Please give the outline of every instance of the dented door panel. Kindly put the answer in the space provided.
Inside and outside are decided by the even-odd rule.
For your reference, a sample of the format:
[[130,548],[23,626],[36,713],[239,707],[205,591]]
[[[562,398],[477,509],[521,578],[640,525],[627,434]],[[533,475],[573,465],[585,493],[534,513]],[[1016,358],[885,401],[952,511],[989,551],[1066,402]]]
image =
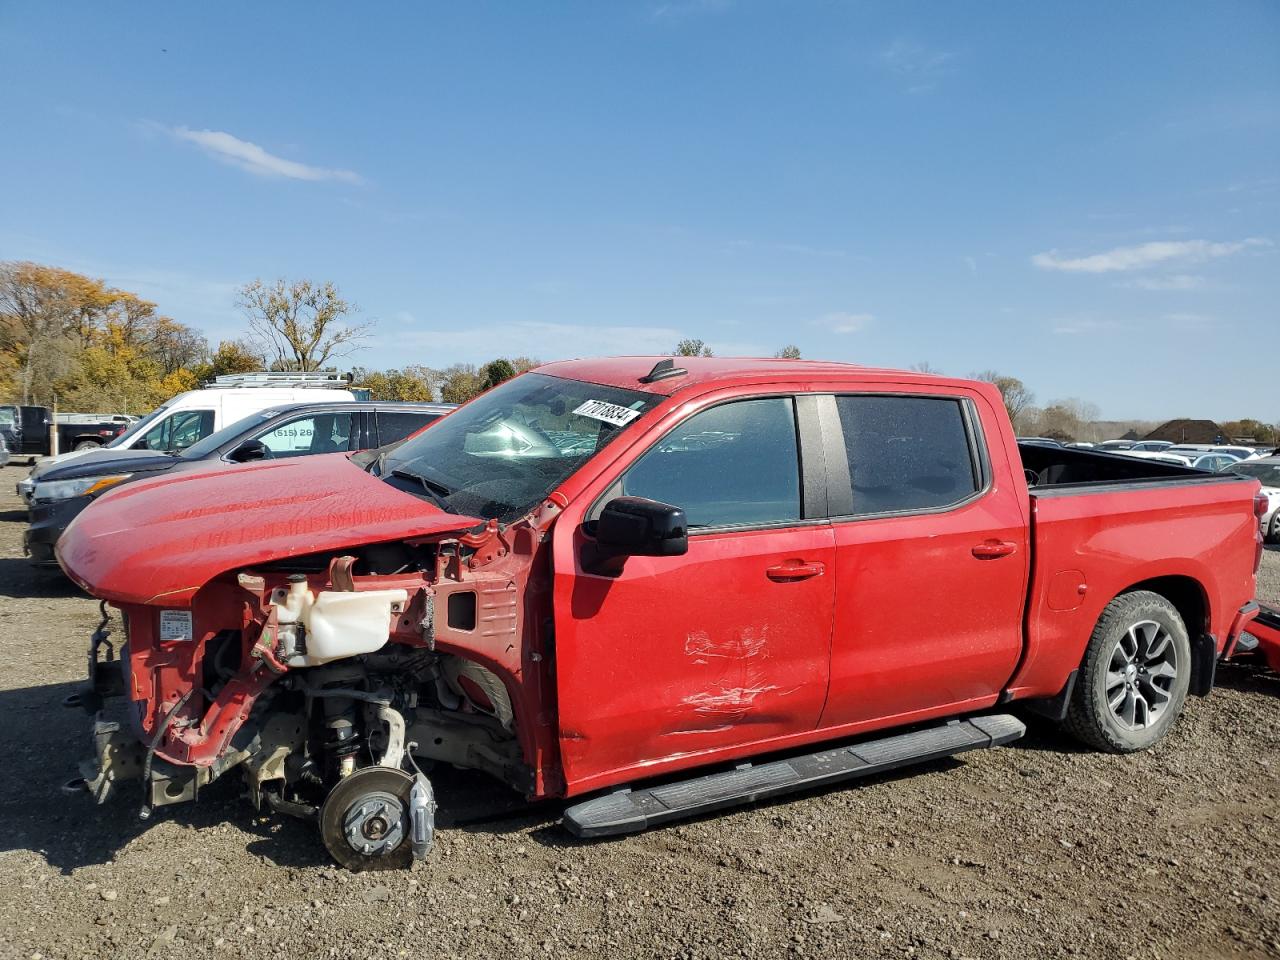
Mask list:
[[[704,534],[693,537],[684,557],[631,557],[617,578],[592,574],[575,559],[573,568],[556,570],[556,658],[562,763],[571,795],[618,779],[627,767],[639,770],[672,757],[702,753],[812,730],[817,725],[826,693],[833,596],[833,534],[828,524]],[[581,558],[584,538],[580,531],[563,525],[554,534],[566,547],[557,556]],[[817,574],[772,580],[769,570],[803,563],[821,570]]]

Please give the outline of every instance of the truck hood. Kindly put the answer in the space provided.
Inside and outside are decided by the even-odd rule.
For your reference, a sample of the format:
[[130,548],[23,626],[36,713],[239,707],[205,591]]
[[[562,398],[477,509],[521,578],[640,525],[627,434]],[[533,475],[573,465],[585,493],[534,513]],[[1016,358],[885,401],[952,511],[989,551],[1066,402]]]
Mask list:
[[70,578],[92,595],[119,604],[186,605],[201,586],[221,573],[290,557],[357,547],[371,543],[464,530],[482,524],[481,519],[447,513],[366,473],[349,462],[347,454],[332,454],[205,471],[182,471],[130,483],[90,504],[71,524],[57,543],[56,556]]

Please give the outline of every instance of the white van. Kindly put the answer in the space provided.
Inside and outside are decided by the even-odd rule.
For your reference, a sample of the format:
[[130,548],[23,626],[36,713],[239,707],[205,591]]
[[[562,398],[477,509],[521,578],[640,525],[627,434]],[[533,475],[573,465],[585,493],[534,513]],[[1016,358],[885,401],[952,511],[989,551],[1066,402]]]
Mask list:
[[123,450],[147,450],[155,452],[178,452],[220,429],[251,414],[280,405],[318,400],[329,402],[355,401],[355,395],[347,388],[347,381],[338,373],[263,372],[216,377],[212,386],[178,394],[138,421],[104,447],[43,458],[37,462],[27,478],[17,484],[18,493],[27,501],[39,475],[54,465],[81,458],[111,457]]

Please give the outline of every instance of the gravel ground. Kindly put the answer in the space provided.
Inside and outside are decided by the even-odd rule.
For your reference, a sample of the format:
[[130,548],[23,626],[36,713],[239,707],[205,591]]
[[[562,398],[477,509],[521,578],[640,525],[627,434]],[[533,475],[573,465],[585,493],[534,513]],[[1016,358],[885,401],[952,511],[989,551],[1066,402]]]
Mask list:
[[[32,571],[21,557],[23,518],[12,486],[26,468],[0,470],[0,774],[0,957],[311,957],[508,956],[1048,958],[1260,957],[1280,955],[1280,823],[1280,679],[1242,666],[1226,667],[1213,697],[1192,700],[1174,733],[1154,751],[1125,757],[1091,755],[1039,725],[1022,742],[844,789],[822,792],[609,842],[575,842],[556,826],[557,807],[514,808],[479,779],[460,776],[438,782],[444,823],[430,861],[409,872],[352,875],[331,867],[311,827],[288,819],[255,816],[230,783],[214,784],[195,806],[175,807],[142,825],[131,794],[104,809],[59,792],[86,747],[85,717],[59,704],[82,678],[84,642],[96,623],[95,605],[54,573]],[[1261,596],[1280,605],[1280,549],[1266,556]]]

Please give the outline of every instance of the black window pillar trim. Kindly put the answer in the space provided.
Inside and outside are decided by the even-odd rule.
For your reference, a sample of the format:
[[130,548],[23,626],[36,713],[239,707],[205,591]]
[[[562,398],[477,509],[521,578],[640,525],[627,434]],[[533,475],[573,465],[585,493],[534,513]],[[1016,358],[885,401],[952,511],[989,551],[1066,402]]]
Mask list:
[[793,399],[797,430],[801,493],[801,517],[805,519],[827,518],[830,493],[828,458],[826,451],[827,444],[821,420],[820,406],[821,396],[812,394],[797,394]]
[[820,421],[822,437],[827,454],[826,459],[827,517],[842,517],[854,514],[853,492],[844,436],[834,393],[813,395],[817,408]]

